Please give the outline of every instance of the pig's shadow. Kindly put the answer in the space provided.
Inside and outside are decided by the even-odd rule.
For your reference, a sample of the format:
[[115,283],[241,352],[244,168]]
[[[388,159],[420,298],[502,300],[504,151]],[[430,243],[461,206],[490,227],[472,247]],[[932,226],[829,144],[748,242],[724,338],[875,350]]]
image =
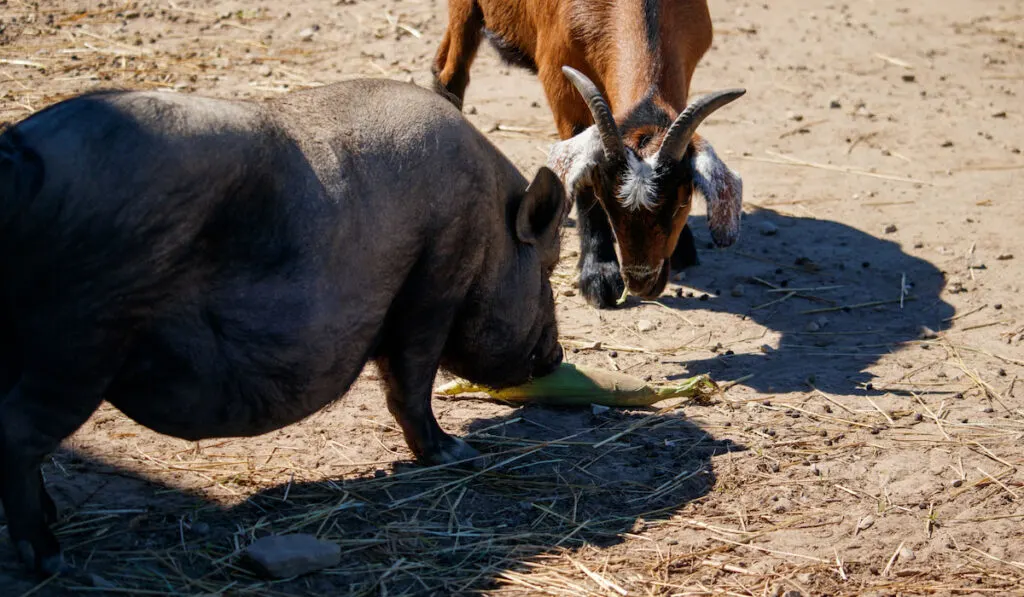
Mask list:
[[[715,481],[711,456],[745,448],[713,437],[678,413],[654,417],[644,410],[591,413],[589,409],[559,410],[525,407],[501,417],[473,422],[467,437],[504,466],[484,474],[446,470],[426,471],[412,464],[400,464],[392,470],[316,483],[286,483],[257,493],[229,510],[161,484],[161,477],[145,480],[125,470],[61,451],[54,464],[44,467],[52,493],[60,505],[79,504],[57,528],[67,557],[80,568],[117,584],[119,593],[146,588],[180,594],[217,593],[228,588],[240,594],[262,582],[247,571],[236,550],[262,535],[290,532],[312,533],[343,546],[342,564],[314,574],[273,584],[274,594],[467,594],[494,586],[509,575],[527,571],[538,556],[589,545],[603,547],[621,542],[624,533],[640,533],[648,523],[671,517],[690,502],[708,493]],[[33,586],[30,578],[19,568],[6,535],[0,542],[0,593],[16,595]],[[78,586],[76,581],[59,579],[34,594],[60,595]]]
[[[689,220],[696,237],[701,264],[686,270],[681,297],[673,296],[670,289],[660,302],[682,311],[706,310],[740,315],[780,335],[776,340],[766,334],[763,341],[745,325],[742,332],[717,329],[712,344],[723,343],[714,356],[694,358],[682,352],[679,358],[680,376],[706,372],[719,379],[734,379],[755,375],[743,384],[763,393],[807,390],[808,379],[823,391],[847,394],[878,393],[870,385],[874,376],[867,370],[882,355],[921,337],[922,325],[938,332],[947,328],[955,309],[940,297],[945,284],[943,273],[931,263],[905,253],[897,242],[876,237],[838,222],[790,216],[763,209],[745,215],[742,236],[735,247],[723,250],[709,249],[710,236],[703,215]],[[818,300],[796,296],[788,297],[786,289],[818,288],[802,292]],[[900,287],[905,275],[908,298],[900,308]],[[886,300],[880,305],[831,310],[836,307],[861,305]]]

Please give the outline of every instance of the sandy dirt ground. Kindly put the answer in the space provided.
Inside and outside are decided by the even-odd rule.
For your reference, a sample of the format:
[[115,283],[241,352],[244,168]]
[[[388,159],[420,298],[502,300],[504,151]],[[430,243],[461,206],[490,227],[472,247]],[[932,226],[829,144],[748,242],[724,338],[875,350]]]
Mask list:
[[[106,405],[43,467],[51,492],[64,512],[58,533],[70,562],[92,577],[54,578],[41,585],[22,571],[6,538],[0,541],[0,595],[438,595],[482,592],[529,595],[1024,595],[1024,316],[1024,242],[1024,4],[1015,0],[851,2],[711,0],[716,42],[695,74],[694,93],[741,85],[749,94],[712,117],[701,130],[746,181],[744,232],[735,249],[712,251],[702,211],[692,218],[703,261],[656,301],[598,313],[575,293],[576,231],[566,228],[563,260],[555,276],[561,330],[570,361],[618,369],[661,383],[705,371],[722,383],[741,379],[712,404],[608,411],[517,408],[481,400],[434,400],[441,424],[495,455],[496,468],[478,474],[414,466],[370,368],[344,399],[298,425],[259,438],[185,442],[153,434]],[[430,84],[429,63],[446,22],[444,2],[433,0],[193,0],[122,2],[0,0],[0,120],[15,121],[64,97],[96,87],[154,88],[254,99],[364,75]],[[476,64],[465,105],[468,116],[529,176],[542,162],[555,130],[539,84],[530,74],[503,66],[486,46]],[[239,554],[256,536],[305,531],[343,545],[341,565],[303,578],[268,583],[249,573]]]

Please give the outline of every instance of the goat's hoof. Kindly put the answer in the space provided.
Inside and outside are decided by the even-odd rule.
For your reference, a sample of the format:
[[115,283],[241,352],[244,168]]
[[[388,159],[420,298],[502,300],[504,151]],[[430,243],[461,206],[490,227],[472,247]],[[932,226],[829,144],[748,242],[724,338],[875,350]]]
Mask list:
[[598,262],[586,264],[582,267],[580,278],[580,290],[586,301],[593,306],[600,309],[608,309],[616,307],[625,290],[625,284],[621,276],[618,264],[614,262]]

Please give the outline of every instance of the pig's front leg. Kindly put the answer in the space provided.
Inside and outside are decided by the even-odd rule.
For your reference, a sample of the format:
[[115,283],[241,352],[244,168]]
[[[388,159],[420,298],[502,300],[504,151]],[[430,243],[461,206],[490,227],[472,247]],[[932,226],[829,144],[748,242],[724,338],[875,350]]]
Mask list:
[[[391,326],[391,332],[385,341],[381,355],[377,361],[385,387],[388,408],[402,428],[407,444],[420,462],[431,465],[446,464],[477,458],[481,454],[462,440],[451,436],[442,430],[436,420],[431,407],[432,389],[448,329],[445,318],[422,317],[416,324]],[[414,318],[408,317],[406,323]]]

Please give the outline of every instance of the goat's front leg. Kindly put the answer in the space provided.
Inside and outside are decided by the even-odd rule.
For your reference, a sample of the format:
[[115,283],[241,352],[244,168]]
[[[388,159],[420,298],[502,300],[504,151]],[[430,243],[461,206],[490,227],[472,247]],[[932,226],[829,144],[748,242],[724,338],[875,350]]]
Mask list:
[[435,91],[448,99],[461,110],[470,77],[469,71],[482,39],[483,15],[475,0],[449,0],[449,22],[435,57],[432,69]]
[[580,242],[580,290],[587,302],[598,308],[611,308],[615,307],[625,288],[614,246],[614,235],[607,215],[597,199],[592,188],[587,188],[580,193],[576,200]]
[[413,310],[390,325],[377,361],[385,387],[388,408],[402,429],[406,443],[418,460],[426,464],[448,464],[478,457],[480,453],[462,440],[449,435],[441,429],[432,411],[431,403],[433,384],[452,317],[448,315]]

